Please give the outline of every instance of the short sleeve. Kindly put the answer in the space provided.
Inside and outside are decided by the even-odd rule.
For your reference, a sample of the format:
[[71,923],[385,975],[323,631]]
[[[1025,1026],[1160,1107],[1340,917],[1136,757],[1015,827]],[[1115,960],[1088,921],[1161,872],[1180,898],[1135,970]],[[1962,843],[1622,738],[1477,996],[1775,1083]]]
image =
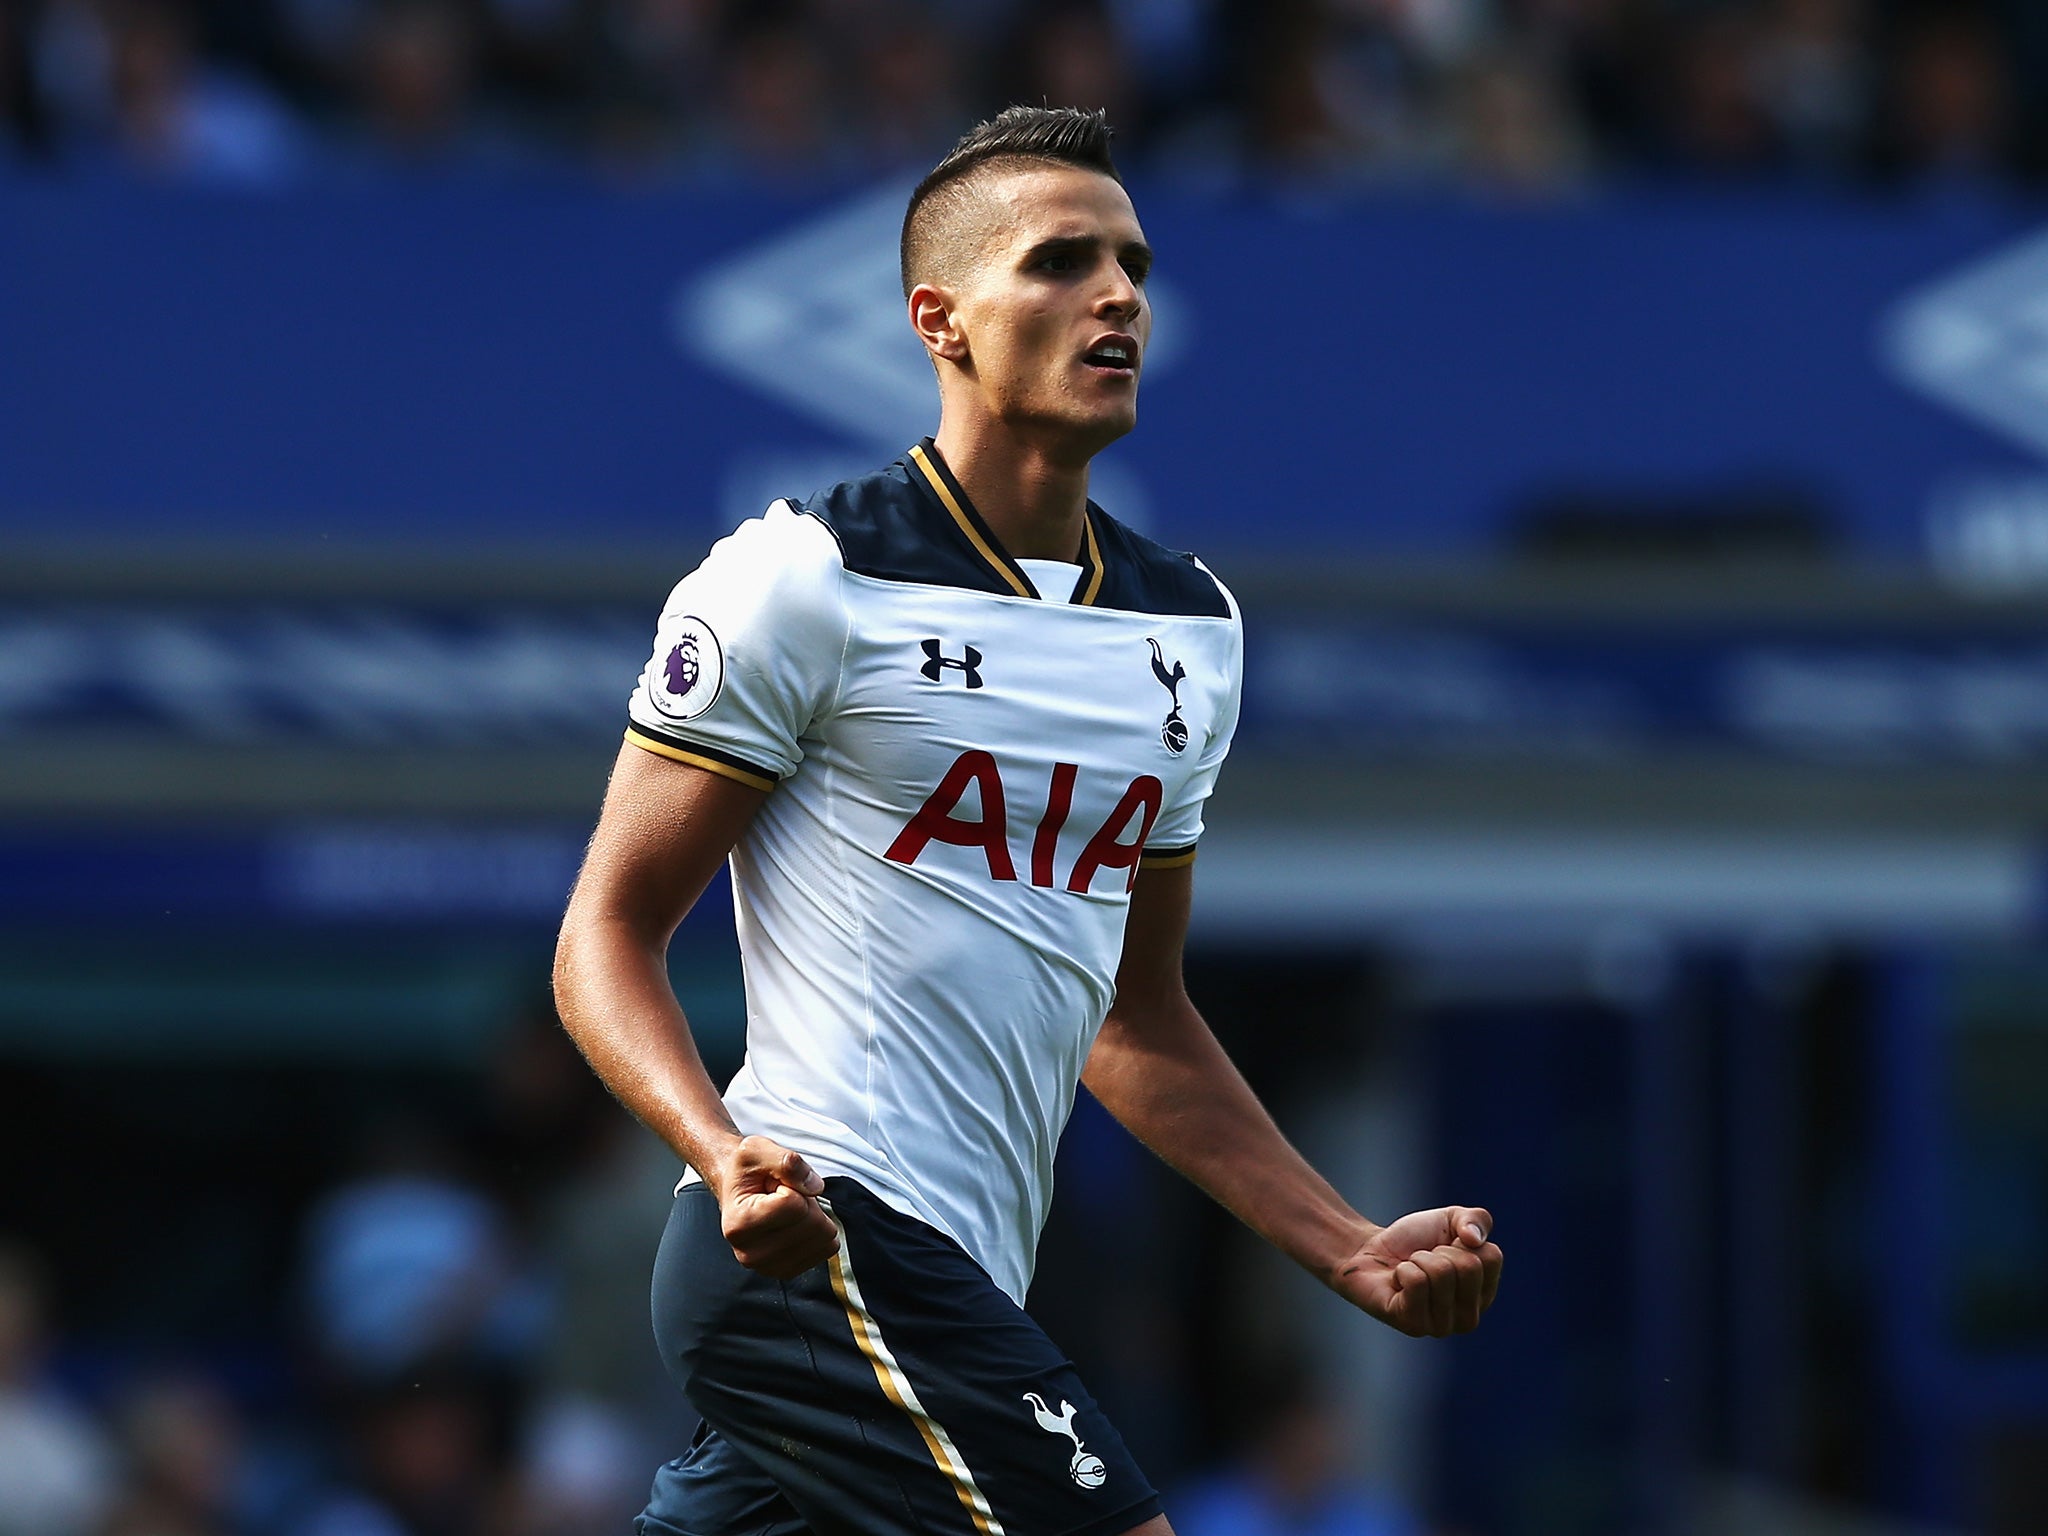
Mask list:
[[1241,616],[1233,596],[1219,583],[1229,609],[1228,633],[1217,703],[1205,741],[1194,768],[1171,803],[1163,807],[1148,836],[1141,862],[1147,868],[1171,867],[1191,862],[1204,829],[1204,810],[1232,744],[1241,708],[1243,661],[1243,637]]
[[824,524],[779,502],[714,546],[702,563],[673,589],[661,615],[651,655],[630,701],[627,740],[647,751],[701,767],[766,791],[795,770],[804,757],[800,742],[837,693],[848,628],[838,545]]

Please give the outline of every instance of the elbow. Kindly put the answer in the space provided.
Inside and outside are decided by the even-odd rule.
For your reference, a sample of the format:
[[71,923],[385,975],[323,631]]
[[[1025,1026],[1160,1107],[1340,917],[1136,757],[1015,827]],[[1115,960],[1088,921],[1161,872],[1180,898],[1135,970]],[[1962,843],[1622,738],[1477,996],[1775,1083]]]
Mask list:
[[558,1012],[563,1013],[567,1011],[572,975],[571,942],[569,931],[566,925],[558,936],[553,958],[551,977],[553,999]]
[[573,1011],[579,957],[586,933],[576,902],[573,898],[558,933],[553,959],[551,978],[554,1003],[558,1016],[567,1027]]
[[579,892],[572,897],[557,936],[551,974],[553,997],[559,1019],[574,1037],[580,1022],[623,976],[645,963],[658,972],[664,967],[663,946],[647,942],[642,929],[613,909]]

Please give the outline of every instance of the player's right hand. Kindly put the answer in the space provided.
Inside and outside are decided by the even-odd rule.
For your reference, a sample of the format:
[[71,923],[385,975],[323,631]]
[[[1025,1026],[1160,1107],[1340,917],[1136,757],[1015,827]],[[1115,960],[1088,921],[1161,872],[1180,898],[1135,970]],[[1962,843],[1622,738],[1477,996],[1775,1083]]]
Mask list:
[[800,1155],[761,1135],[742,1138],[724,1163],[714,1186],[720,1201],[723,1234],[741,1265],[778,1280],[791,1278],[830,1258],[838,1249],[838,1228],[818,1200],[825,1183]]

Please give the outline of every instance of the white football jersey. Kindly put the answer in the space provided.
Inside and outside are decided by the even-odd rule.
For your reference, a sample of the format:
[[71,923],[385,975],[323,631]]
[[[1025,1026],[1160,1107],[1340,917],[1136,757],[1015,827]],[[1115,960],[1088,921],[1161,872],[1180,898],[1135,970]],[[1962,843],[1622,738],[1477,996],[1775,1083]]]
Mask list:
[[[629,742],[772,792],[731,858],[748,1012],[747,1056],[724,1099],[742,1133],[767,1135],[951,1236],[1021,1303],[1051,1196],[1054,1152],[1087,1054],[1111,1002],[1137,866],[1188,862],[1238,715],[1242,644],[1236,604],[1203,567],[1128,530],[1090,504],[1074,590],[1041,597],[1025,568],[1007,556],[927,440],[886,471],[834,487],[801,508],[782,501],[720,542],[672,592],[630,711]],[[1033,561],[1041,575],[1063,580],[1071,567]]]

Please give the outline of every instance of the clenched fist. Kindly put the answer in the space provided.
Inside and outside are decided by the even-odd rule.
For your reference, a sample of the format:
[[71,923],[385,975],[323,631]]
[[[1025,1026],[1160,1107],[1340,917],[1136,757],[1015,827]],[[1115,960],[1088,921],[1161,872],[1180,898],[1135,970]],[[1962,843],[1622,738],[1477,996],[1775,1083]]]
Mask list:
[[717,1169],[705,1171],[720,1204],[723,1234],[741,1265],[772,1278],[789,1279],[832,1257],[839,1245],[837,1224],[818,1199],[825,1182],[800,1155],[761,1135],[744,1137]]
[[1410,1214],[1377,1231],[1331,1274],[1331,1288],[1368,1313],[1411,1337],[1437,1337],[1473,1331],[1496,1296],[1503,1262],[1502,1250],[1490,1240],[1493,1218],[1481,1208],[1450,1207]]

